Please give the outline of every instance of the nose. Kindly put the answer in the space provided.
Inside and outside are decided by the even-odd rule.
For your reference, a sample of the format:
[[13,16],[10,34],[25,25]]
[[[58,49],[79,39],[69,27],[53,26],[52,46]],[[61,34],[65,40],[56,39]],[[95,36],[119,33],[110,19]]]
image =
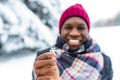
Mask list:
[[78,30],[76,29],[72,29],[70,33],[70,35],[74,37],[75,36],[79,36],[80,34]]

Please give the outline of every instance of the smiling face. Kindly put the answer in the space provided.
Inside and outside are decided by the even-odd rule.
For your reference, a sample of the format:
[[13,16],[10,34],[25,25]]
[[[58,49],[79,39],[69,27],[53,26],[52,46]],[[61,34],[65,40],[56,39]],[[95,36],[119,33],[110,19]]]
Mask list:
[[86,22],[81,18],[79,17],[72,17],[68,19],[67,19],[64,23],[61,29],[61,36],[65,42],[69,45],[70,49],[75,50],[87,40],[89,32],[88,34],[88,30]]

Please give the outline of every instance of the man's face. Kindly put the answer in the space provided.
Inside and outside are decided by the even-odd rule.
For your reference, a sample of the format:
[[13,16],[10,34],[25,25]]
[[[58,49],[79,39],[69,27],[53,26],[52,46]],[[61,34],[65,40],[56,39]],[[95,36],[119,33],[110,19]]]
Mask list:
[[87,24],[86,23],[82,18],[78,17],[72,17],[68,19],[64,22],[64,23],[61,30],[61,36],[66,43],[70,46],[70,49],[75,50],[76,49],[86,41],[89,34],[88,31]]

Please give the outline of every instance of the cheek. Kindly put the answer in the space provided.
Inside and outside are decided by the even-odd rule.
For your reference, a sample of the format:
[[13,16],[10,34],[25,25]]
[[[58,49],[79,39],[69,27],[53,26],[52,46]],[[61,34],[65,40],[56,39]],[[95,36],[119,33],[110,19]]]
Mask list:
[[80,33],[82,38],[84,39],[88,38],[89,34],[87,31],[82,32]]
[[83,34],[84,39],[87,40],[89,36],[89,33],[87,32]]
[[61,34],[62,39],[65,39],[65,35],[66,34],[62,33]]
[[66,32],[62,32],[60,35],[62,39],[66,42],[67,41],[66,37],[67,39],[67,33]]
[[61,36],[64,37],[68,32],[65,30],[61,30]]

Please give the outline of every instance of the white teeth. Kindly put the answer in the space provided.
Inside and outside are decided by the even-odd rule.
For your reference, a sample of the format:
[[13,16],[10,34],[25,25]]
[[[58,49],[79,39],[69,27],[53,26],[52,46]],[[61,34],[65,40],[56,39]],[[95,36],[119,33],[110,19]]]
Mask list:
[[79,42],[79,40],[68,40],[71,42]]

